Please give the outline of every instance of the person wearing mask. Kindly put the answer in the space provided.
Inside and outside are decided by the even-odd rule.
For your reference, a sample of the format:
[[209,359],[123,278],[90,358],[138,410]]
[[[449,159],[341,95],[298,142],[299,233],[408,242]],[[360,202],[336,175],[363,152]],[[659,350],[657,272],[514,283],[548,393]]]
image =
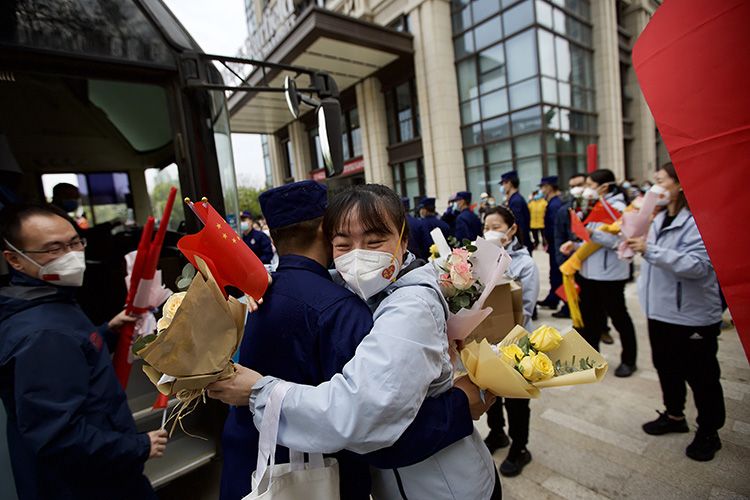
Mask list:
[[[549,242],[554,242],[555,232],[555,227],[554,227],[558,212],[563,204],[560,194],[557,176],[548,176],[541,179],[540,186],[540,190],[547,201],[547,205],[544,217],[545,230],[544,228],[545,239]],[[547,296],[539,305],[555,310],[559,306],[560,299],[556,292],[562,284],[562,276],[559,267],[562,263],[558,261],[556,257],[557,251],[554,247],[554,244],[550,244],[547,248],[550,270],[549,282],[550,284],[550,290]]]
[[248,211],[243,211],[240,218],[241,222],[241,229],[243,241],[245,242],[260,260],[264,264],[270,265],[273,259],[274,253],[271,239],[262,231],[254,227],[254,216]]
[[419,230],[421,234],[418,237],[420,245],[418,256],[423,259],[428,259],[430,255],[430,248],[434,242],[430,234],[434,228],[440,228],[443,235],[447,238],[450,230],[448,224],[437,217],[435,207],[436,199],[431,197],[423,197],[420,201],[418,206],[420,218],[420,225]]
[[655,189],[663,195],[658,203],[662,208],[653,220],[647,238],[632,238],[627,240],[629,247],[643,257],[637,284],[640,302],[648,321],[648,328],[653,360],[661,385],[665,410],[657,419],[643,424],[643,430],[650,435],[690,432],[684,414],[687,382],[692,391],[698,414],[697,418],[698,428],[692,443],[686,448],[686,456],[697,461],[711,461],[722,445],[717,431],[725,424],[725,407],[720,377],[720,367],[717,354],[722,314],[722,308],[717,277],[673,165],[668,162],[657,172]]
[[[407,246],[406,219],[399,197],[384,185],[354,185],[331,199],[323,224],[324,232],[332,241],[336,278],[366,301],[373,312],[373,327],[360,343],[352,359],[330,381],[314,386],[292,384],[283,400],[277,442],[299,451],[324,453],[347,449],[360,453],[369,453],[397,442],[424,404],[432,398],[439,397],[463,379],[454,380],[448,347],[447,328],[448,307],[437,283],[437,271],[433,265],[423,265],[403,249]],[[424,460],[395,468],[371,469],[374,499],[394,498],[484,500],[501,498],[501,485],[492,458],[475,429],[468,429],[469,435],[433,453]],[[251,388],[249,403],[257,427],[262,422],[269,398],[280,380],[247,370],[244,384]],[[489,396],[486,405],[471,414],[476,418],[492,404],[495,396]]]
[[455,227],[455,237],[460,242],[466,239],[470,241],[475,241],[477,237],[482,234],[482,224],[478,217],[470,208],[472,194],[470,192],[462,191],[457,193],[449,200],[453,205],[454,211],[458,214],[456,218]]
[[67,183],[58,183],[53,188],[53,194],[51,204],[59,208],[67,214],[72,215],[79,229],[84,230],[89,228],[89,223],[84,213],[79,215],[80,199],[80,192],[77,186]]
[[536,250],[541,245],[543,246],[547,244],[544,234],[545,224],[545,214],[547,207],[547,201],[540,190],[536,190],[532,195],[532,199],[529,201],[528,206],[530,214],[530,229],[532,240],[533,249]]
[[[581,173],[577,173],[570,177],[568,184],[568,193],[564,202],[556,213],[554,225],[554,240],[549,243],[554,247],[556,262],[563,264],[573,251],[566,254],[560,250],[567,241],[575,241],[576,237],[571,230],[569,209],[579,210],[587,174]],[[570,318],[570,312],[567,303],[564,303],[559,311],[552,313],[552,317],[564,319]]]
[[486,192],[482,192],[480,195],[480,201],[478,211],[478,216],[483,224],[484,216],[486,211],[489,207],[488,202],[489,198],[489,194]]
[[124,323],[136,320],[122,312],[101,327],[94,326],[74,300],[75,290],[83,283],[85,240],[79,236],[71,220],[55,206],[20,205],[6,207],[0,216],[0,232],[4,246],[3,255],[11,270],[10,285],[0,288],[0,394],[7,413],[7,437],[15,484],[20,499],[157,499],[143,470],[146,459],[163,456],[167,440],[166,430],[138,433],[124,393],[116,377],[110,358],[110,350],[117,342],[116,332]]
[[[512,212],[504,207],[497,207],[487,211],[484,228],[484,238],[506,249],[512,259],[509,269],[506,273],[507,278],[520,282],[522,289],[522,297],[524,316],[524,326],[528,331],[532,331],[532,317],[540,289],[539,272],[533,259],[517,236],[518,227]],[[531,460],[531,454],[527,449],[530,418],[529,399],[498,398],[496,402],[487,412],[487,421],[490,431],[484,443],[492,453],[511,444],[507,457],[500,466],[500,473],[507,477],[517,476]],[[504,432],[505,422],[503,414],[503,406],[508,415],[508,436]]]
[[409,241],[409,245],[408,250],[419,258],[426,260],[429,256],[429,254],[422,254],[421,250],[425,244],[422,240],[422,235],[423,233],[421,229],[422,221],[411,214],[410,201],[408,197],[400,197],[405,211],[407,223],[409,231],[412,236]]
[[524,198],[519,191],[520,181],[516,171],[510,171],[501,175],[501,179],[500,183],[501,189],[501,194],[505,195],[506,201],[505,205],[513,212],[518,225],[518,234],[523,243],[532,255],[533,250],[530,234],[530,215],[528,206]]
[[[581,289],[579,300],[584,327],[581,333],[590,345],[598,350],[601,337],[607,328],[607,316],[611,319],[614,327],[619,333],[622,346],[620,365],[615,369],[615,377],[630,377],[636,370],[637,347],[634,327],[625,302],[624,290],[630,274],[629,263],[619,259],[616,251],[620,243],[620,238],[616,235],[597,230],[603,223],[589,223],[586,228],[591,236],[591,241],[602,246],[583,262],[581,271],[575,277]],[[626,209],[626,199],[615,183],[615,176],[610,170],[602,169],[593,172],[588,176],[582,198],[591,201],[603,199],[609,206],[621,213]],[[571,252],[576,245],[572,241],[562,245],[563,253]]]

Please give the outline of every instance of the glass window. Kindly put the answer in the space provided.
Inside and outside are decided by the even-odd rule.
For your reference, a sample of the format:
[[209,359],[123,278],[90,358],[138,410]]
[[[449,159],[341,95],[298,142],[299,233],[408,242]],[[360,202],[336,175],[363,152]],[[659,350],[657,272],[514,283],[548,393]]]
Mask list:
[[539,56],[541,74],[552,77],[556,77],[555,62],[555,53],[554,36],[545,30],[538,30]]
[[487,118],[509,112],[508,111],[507,91],[503,89],[482,96],[481,101],[481,105],[482,117],[486,119]]
[[479,192],[486,191],[487,187],[485,177],[485,172],[483,167],[476,168],[467,168],[466,170],[467,186],[470,191],[475,192]]
[[511,34],[520,30],[532,24],[534,19],[532,0],[525,0],[525,1],[509,9],[502,15],[506,34]]
[[490,45],[498,41],[502,38],[502,29],[499,17],[495,17],[486,22],[481,25],[476,27],[474,31],[475,35],[475,45],[477,50]]
[[558,89],[559,87],[559,104],[563,106],[569,107],[571,104],[571,91],[569,83],[559,82]]
[[[386,102],[386,110],[388,121],[390,144],[411,140],[419,136],[420,132],[419,127],[419,111],[416,105],[416,96],[414,90],[413,80],[409,80],[388,91],[385,96]],[[361,152],[361,134],[358,130],[353,141],[359,142],[359,146],[354,147],[355,150]],[[359,120],[357,113],[356,120],[357,130],[359,127]]]
[[516,112],[511,115],[511,119],[513,124],[512,128],[514,134],[520,134],[531,131],[539,130],[541,127],[541,111],[539,107],[534,107],[528,109]]
[[471,9],[467,5],[467,7],[458,12],[457,12],[452,15],[453,31],[454,33],[458,33],[462,32],[471,26]]
[[324,163],[322,155],[322,151],[318,129],[317,127],[308,131],[310,139],[311,156],[312,166],[311,170],[315,170],[324,167]]
[[561,34],[565,34],[565,16],[564,12],[559,9],[554,9],[553,15],[554,21],[554,29]]
[[[169,192],[172,186],[178,188],[176,199],[178,201],[182,199],[180,188],[179,175],[179,170],[177,164],[173,163],[162,169],[149,169],[145,171],[146,183],[147,189],[151,202],[152,215],[157,219],[161,217],[165,208]],[[173,207],[173,211],[169,220],[168,229],[176,231],[184,219],[184,203],[175,203]],[[96,223],[100,223],[99,215],[97,213]]]
[[593,77],[591,69],[591,62],[592,56],[590,52],[586,50],[571,44],[570,48],[571,82],[587,87],[593,87]]
[[399,164],[393,165],[393,173],[395,189],[401,196],[409,198],[411,200],[416,200],[424,196],[423,183],[424,177],[422,163],[422,159],[416,159]]
[[542,0],[536,0],[536,9],[537,21],[541,24],[550,28],[553,28],[552,7],[546,2]]
[[545,136],[545,140],[546,152],[549,155],[554,155],[557,151],[557,144],[555,134],[551,133],[547,133]]
[[495,163],[489,165],[489,183],[490,192],[496,199],[497,203],[503,203],[505,198],[500,195],[500,183],[502,174],[514,170],[513,161],[507,161],[505,162]]
[[547,128],[556,129],[560,129],[560,119],[559,108],[548,106],[544,106],[544,126]]
[[473,31],[469,31],[464,34],[456,38],[454,42],[455,57],[460,58],[475,52],[474,51]]
[[461,104],[461,118],[462,124],[467,124],[476,122],[480,120],[479,99],[474,99]]
[[467,167],[470,167],[482,165],[484,163],[483,152],[481,148],[474,148],[465,151],[464,153],[465,163]]
[[474,18],[474,22],[478,22],[486,18],[500,10],[500,4],[499,0],[474,0],[472,6]]
[[538,78],[532,78],[532,79],[513,85],[509,87],[511,109],[519,109],[539,102],[539,87]]
[[355,108],[349,111],[349,131],[351,136],[352,146],[353,147],[352,156],[357,157],[362,156],[363,152],[362,147],[361,132],[358,115],[358,109]]
[[570,110],[566,108],[556,108],[560,116],[560,124],[559,129],[563,131],[570,131]]
[[415,138],[411,102],[410,82],[407,81],[397,87],[396,92],[397,108],[400,138],[400,141],[407,141]]
[[503,48],[503,44],[499,44],[484,51],[479,54],[480,84],[480,92],[485,93],[500,88],[506,84]]
[[513,140],[516,158],[541,154],[542,151],[541,146],[541,134],[533,134],[518,137]]
[[541,79],[542,89],[542,98],[544,102],[551,103],[555,104],[558,103],[557,88],[557,84],[556,80],[549,78],[544,77]]
[[505,141],[497,142],[486,146],[485,150],[486,150],[489,163],[494,163],[511,160],[513,156],[512,151],[511,142],[508,140]]
[[484,142],[490,142],[499,139],[508,137],[510,134],[509,120],[507,115],[490,120],[488,120],[483,123],[484,137]]
[[556,156],[548,154],[546,157],[547,161],[547,175],[549,176],[558,175],[558,169],[557,160]]
[[462,101],[479,96],[478,95],[478,88],[476,66],[475,59],[472,58],[461,62],[458,65],[458,72],[459,94],[461,102]]
[[530,30],[508,40],[506,44],[508,59],[507,63],[508,79],[508,83],[513,83],[527,78],[537,73],[537,59],[535,37],[534,30]]
[[463,140],[463,144],[466,146],[476,145],[481,143],[481,127],[479,123],[467,126],[463,128],[462,132]]
[[571,70],[570,45],[568,41],[560,37],[555,37],[555,47],[557,62],[557,77],[561,80],[566,81],[570,81]]
[[543,175],[542,164],[542,160],[541,156],[537,156],[516,161],[517,170],[519,178],[520,184],[519,190],[523,193],[531,193],[538,185],[539,181]]
[[480,92],[484,94],[497,89],[505,85],[505,81],[504,68],[500,68],[481,74],[479,78],[480,82],[480,86],[479,88]]

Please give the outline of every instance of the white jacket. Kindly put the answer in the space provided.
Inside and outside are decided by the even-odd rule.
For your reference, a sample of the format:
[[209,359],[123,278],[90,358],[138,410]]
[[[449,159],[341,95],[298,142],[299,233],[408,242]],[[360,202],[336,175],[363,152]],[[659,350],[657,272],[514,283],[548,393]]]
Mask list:
[[[439,394],[451,388],[453,372],[448,351],[446,324],[448,307],[439,289],[434,266],[426,265],[409,272],[388,287],[374,314],[374,326],[358,347],[353,358],[329,381],[315,387],[295,384],[284,399],[278,434],[278,443],[299,451],[329,453],[344,449],[364,453],[391,446],[411,423],[425,398]],[[397,469],[406,495],[411,500],[483,500],[490,497],[495,483],[495,468],[491,456],[478,433],[475,429],[473,434],[440,451],[421,463]],[[395,471],[371,468],[374,498],[388,500],[400,497]],[[265,376],[254,388],[249,402],[256,427],[260,425],[267,400],[277,379]]]

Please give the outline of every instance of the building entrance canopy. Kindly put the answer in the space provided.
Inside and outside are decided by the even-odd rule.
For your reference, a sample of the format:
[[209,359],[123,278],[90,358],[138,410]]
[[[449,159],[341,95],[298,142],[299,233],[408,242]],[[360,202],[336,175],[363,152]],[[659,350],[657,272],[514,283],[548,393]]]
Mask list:
[[[265,60],[269,62],[312,68],[329,73],[335,80],[340,90],[344,90],[403,56],[413,56],[412,36],[408,34],[311,6],[296,20],[288,34],[269,50]],[[290,113],[283,93],[275,94],[243,91],[234,93],[229,99],[231,132],[240,133],[274,133],[294,120]],[[265,86],[282,87],[286,75],[295,78],[296,74],[281,69],[264,72],[259,67],[248,76],[247,83],[254,86]],[[308,82],[300,81],[297,86],[305,87]],[[259,58],[265,54],[247,54]]]

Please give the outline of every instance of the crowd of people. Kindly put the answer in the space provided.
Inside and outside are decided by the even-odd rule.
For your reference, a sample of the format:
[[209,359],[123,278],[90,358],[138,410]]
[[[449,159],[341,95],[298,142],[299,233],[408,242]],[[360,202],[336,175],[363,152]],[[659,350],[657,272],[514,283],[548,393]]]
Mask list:
[[[466,376],[455,379],[447,335],[448,308],[429,260],[432,230],[469,242],[481,237],[505,249],[513,259],[506,276],[522,285],[524,327],[534,329],[538,307],[552,308],[559,318],[572,314],[556,293],[563,281],[560,269],[571,257],[579,260],[581,334],[597,350],[611,320],[623,347],[617,377],[629,377],[638,369],[635,330],[624,300],[625,285],[633,276],[632,264],[617,255],[622,242],[639,255],[638,294],[646,317],[654,364],[662,389],[665,411],[642,427],[650,435],[689,432],[684,413],[687,383],[693,389],[699,427],[685,454],[696,461],[709,461],[722,446],[718,433],[725,419],[717,349],[723,306],[716,275],[671,163],[655,175],[661,201],[646,236],[624,239],[595,221],[584,227],[596,249],[585,258],[575,256],[586,244],[573,226],[601,205],[623,214],[640,193],[605,169],[569,177],[565,195],[556,176],[544,177],[528,199],[521,194],[517,172],[502,174],[497,200],[483,192],[477,205],[468,191],[457,192],[440,218],[433,197],[423,197],[411,214],[409,199],[400,198],[388,187],[370,184],[352,187],[328,199],[325,186],[308,180],[267,190],[260,197],[262,220],[244,211],[240,222],[244,241],[273,272],[263,304],[252,303],[234,377],[210,384],[207,395],[231,405],[222,438],[221,499],[240,499],[249,493],[258,453],[258,429],[275,396],[283,394],[276,460],[288,461],[290,450],[332,454],[339,462],[341,498],[501,499],[500,476],[516,476],[533,459],[528,448],[530,413],[529,400],[485,396]],[[63,210],[47,206],[17,206],[4,209],[0,228],[11,284],[0,288],[0,393],[8,413],[8,441],[20,498],[151,498],[154,494],[143,474],[143,462],[164,453],[164,432],[138,433],[111,365],[108,348],[129,316],[123,313],[97,328],[74,302],[71,290],[82,284],[84,242]],[[532,255],[539,248],[548,253],[550,293],[540,299],[540,274]],[[472,422],[487,412],[490,434],[482,439]],[[491,454],[510,446],[497,474]]]

